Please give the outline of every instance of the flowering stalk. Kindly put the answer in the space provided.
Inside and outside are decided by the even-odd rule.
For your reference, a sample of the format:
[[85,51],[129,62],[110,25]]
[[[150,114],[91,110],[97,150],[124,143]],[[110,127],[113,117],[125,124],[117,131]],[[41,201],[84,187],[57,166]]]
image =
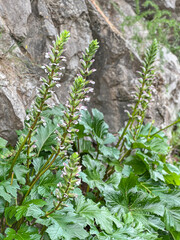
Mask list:
[[121,143],[121,145],[120,152],[123,149],[125,141],[124,137],[128,129],[132,130],[131,129],[135,120],[136,120],[137,123],[135,127],[135,131],[134,138],[136,138],[143,123],[143,122],[145,115],[146,110],[150,101],[152,97],[152,93],[153,87],[152,89],[152,84],[154,80],[154,64],[157,53],[157,48],[158,48],[156,39],[154,40],[152,44],[145,54],[145,60],[143,61],[142,72],[139,72],[141,78],[139,78],[140,87],[139,88],[139,92],[135,94],[136,99],[136,103],[135,106],[132,106],[132,114],[131,114],[126,110],[128,114],[129,118],[129,120],[126,125],[115,147],[119,147]]
[[78,122],[80,115],[80,111],[83,107],[81,105],[82,101],[89,101],[90,98],[87,95],[87,93],[92,92],[93,88],[87,86],[89,83],[94,84],[94,81],[88,80],[87,81],[87,77],[96,70],[90,68],[94,62],[93,57],[97,50],[99,46],[97,40],[93,40],[87,49],[85,54],[83,54],[83,58],[81,61],[81,66],[80,73],[75,79],[70,91],[68,100],[66,104],[66,109],[64,112],[64,117],[62,121],[61,121],[59,125],[63,131],[62,135],[60,131],[56,130],[57,138],[57,144],[55,148],[53,148],[52,153],[44,165],[37,174],[32,181],[29,189],[25,195],[22,201],[26,198],[35,184],[38,180],[53,164],[59,155],[64,162],[67,157],[67,152],[74,140],[76,130],[75,126]]
[[[45,218],[49,216],[49,215],[53,213],[57,210],[59,210],[67,206],[67,205],[63,203],[69,199],[69,198],[73,198],[77,196],[77,195],[73,193],[74,187],[75,185],[79,186],[81,182],[81,181],[78,177],[81,170],[81,166],[78,166],[79,158],[79,157],[78,153],[74,152],[70,157],[67,164],[65,163],[64,162],[64,167],[62,171],[61,177],[62,177],[64,181],[63,185],[60,181],[57,185],[57,189],[56,187],[55,193],[57,200],[57,202],[54,201],[54,207],[51,211],[46,213],[42,218]],[[46,226],[43,226],[40,233],[42,237],[47,228]]]
[[[155,78],[154,75],[154,64],[157,53],[158,45],[156,39],[155,39],[152,44],[147,51],[145,55],[145,58],[143,62],[142,70],[143,71],[139,72],[140,76],[139,81],[138,79],[140,85],[139,90],[140,91],[135,94],[135,98],[136,102],[135,106],[131,105],[132,109],[132,114],[131,114],[126,110],[127,113],[129,117],[129,119],[123,131],[120,136],[118,141],[116,145],[117,148],[120,147],[120,153],[121,153],[119,161],[120,162],[130,155],[131,151],[132,148],[128,149],[126,149],[124,145],[125,145],[126,140],[125,136],[127,132],[127,131],[131,131],[134,140],[136,140],[138,136],[144,121],[145,113],[149,103],[152,98],[153,85],[152,87],[152,85]],[[108,179],[110,175],[114,173],[114,167],[109,167],[111,168],[107,168],[104,180]],[[136,122],[136,124],[133,123]],[[135,125],[134,127],[132,126]]]
[[43,66],[48,77],[48,79],[42,77],[41,80],[43,83],[36,98],[35,103],[28,117],[30,118],[30,123],[26,123],[27,127],[29,128],[28,133],[25,138],[24,140],[19,147],[18,151],[16,153],[12,162],[11,167],[9,171],[9,177],[11,176],[15,163],[26,143],[28,142],[27,151],[27,167],[29,167],[29,158],[31,143],[31,137],[38,125],[42,123],[41,119],[41,115],[42,111],[46,110],[48,106],[47,107],[46,101],[52,96],[52,92],[51,89],[56,85],[56,81],[61,79],[60,78],[61,74],[59,71],[59,65],[61,61],[63,58],[61,56],[63,52],[64,45],[67,41],[70,35],[68,31],[63,31],[60,36],[57,36],[57,38],[51,50],[51,53],[47,54],[48,57],[50,61],[50,64],[48,65]]
[[54,209],[45,215],[46,217],[48,216],[57,210],[58,210],[66,206],[64,203],[66,201],[70,198],[72,198],[76,197],[76,194],[73,193],[74,187],[75,185],[79,186],[81,182],[81,181],[78,177],[81,170],[81,166],[78,166],[79,158],[79,157],[78,153],[73,153],[70,157],[70,158],[66,165],[66,163],[64,163],[64,167],[61,176],[63,178],[64,182],[63,185],[60,181],[57,185],[57,188],[55,193],[58,201],[56,205],[56,203],[53,204],[55,205]]

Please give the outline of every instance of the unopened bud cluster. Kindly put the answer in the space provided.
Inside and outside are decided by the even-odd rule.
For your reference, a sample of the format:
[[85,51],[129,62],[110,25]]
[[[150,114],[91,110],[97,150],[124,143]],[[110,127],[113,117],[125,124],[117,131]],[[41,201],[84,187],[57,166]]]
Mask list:
[[77,196],[73,192],[75,186],[79,186],[81,182],[81,180],[77,177],[79,177],[79,173],[81,170],[81,166],[78,166],[79,158],[78,153],[76,153],[76,152],[71,155],[69,161],[68,159],[67,163],[68,164],[64,163],[64,167],[62,171],[61,177],[63,178],[63,185],[60,181],[57,185],[57,187],[55,192],[58,202],[56,203],[56,207],[58,204],[58,208],[64,206],[64,202],[69,198],[73,198]]

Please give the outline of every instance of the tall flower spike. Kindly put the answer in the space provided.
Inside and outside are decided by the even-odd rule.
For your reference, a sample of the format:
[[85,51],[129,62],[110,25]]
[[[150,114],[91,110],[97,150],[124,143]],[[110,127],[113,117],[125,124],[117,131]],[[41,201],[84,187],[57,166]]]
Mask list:
[[[43,110],[47,109],[48,105],[47,107],[46,100],[52,97],[52,93],[51,89],[57,84],[60,84],[56,82],[59,81],[61,76],[61,73],[59,72],[60,66],[59,68],[60,62],[65,58],[61,56],[64,50],[63,49],[65,44],[68,40],[70,35],[68,31],[64,31],[59,35],[61,36],[57,36],[56,40],[54,43],[53,47],[51,48],[51,52],[47,53],[46,54],[46,58],[50,59],[50,64],[42,67],[44,69],[47,74],[47,79],[42,77],[41,80],[43,83],[36,98],[35,103],[30,117],[31,121],[32,119],[33,125],[31,125],[31,128],[35,128],[35,124],[37,127],[38,123],[41,123],[40,119],[40,115]],[[33,123],[37,122],[36,123],[36,124]]]
[[[86,95],[89,92],[93,92],[93,88],[88,87],[86,86],[92,82],[93,81],[88,81],[87,78],[94,70],[90,69],[94,61],[93,58],[99,46],[97,40],[93,40],[90,44],[85,53],[83,53],[81,64],[80,74],[78,74],[74,81],[73,85],[72,85],[69,93],[69,97],[66,104],[66,109],[64,113],[64,117],[63,122],[59,124],[64,131],[63,135],[61,135],[61,142],[57,148],[57,152],[61,157],[64,156],[64,152],[62,150],[61,152],[62,146],[66,146],[65,147],[64,151],[66,151],[71,147],[70,143],[73,142],[76,130],[75,127],[80,116],[80,109],[82,109],[82,101],[89,101],[90,97]],[[60,133],[57,135],[60,136]]]
[[34,107],[33,105],[32,110],[29,114],[29,119],[31,120],[27,122],[28,132],[23,142],[19,145],[16,153],[12,161],[12,163],[9,172],[9,177],[11,176],[13,168],[19,155],[24,147],[26,143],[28,143],[27,150],[27,168],[29,165],[29,155],[31,143],[31,138],[34,133],[34,132],[38,125],[42,123],[41,118],[41,112],[45,110],[47,107],[46,101],[52,96],[51,89],[56,85],[56,81],[55,80],[59,74],[59,65],[61,61],[61,56],[63,52],[63,49],[65,44],[69,38],[70,35],[68,31],[65,30],[58,36],[57,37],[56,41],[55,41],[50,53],[47,55],[50,61],[50,64],[43,67],[47,73],[47,79],[45,78],[40,78],[43,83],[35,100]]
[[[73,85],[71,86],[71,90],[69,94],[70,95],[67,104],[67,108],[64,112],[64,118],[62,122],[61,120],[60,126],[63,131],[59,131],[55,132],[57,135],[57,146],[52,148],[52,152],[48,159],[31,182],[30,186],[28,190],[24,196],[21,202],[23,202],[29,194],[34,186],[37,182],[40,177],[53,165],[58,156],[60,156],[62,161],[69,159],[68,165],[65,168],[62,174],[63,178],[66,178],[66,172],[73,174],[75,169],[71,165],[75,163],[70,162],[75,160],[75,159],[79,160],[79,157],[77,153],[69,157],[67,150],[70,148],[73,141],[76,130],[75,126],[80,116],[79,110],[79,106],[81,102],[85,97],[86,86],[89,82],[85,76],[79,75],[75,78]],[[86,54],[83,55],[86,60],[86,63],[83,69],[84,73],[89,75],[91,70],[88,69],[92,64],[93,53],[94,54],[98,48],[98,42],[95,40],[93,40],[90,45],[90,49],[86,49]],[[52,49],[52,54],[50,54],[50,58],[51,62],[57,62],[61,59],[60,55],[63,51],[62,44],[58,45],[60,40],[64,39],[68,39],[62,35],[62,37],[58,38]],[[51,66],[45,68],[51,73],[58,73],[59,69],[54,64]],[[72,184],[75,186],[81,181],[77,180],[72,180]],[[49,81],[52,81],[54,74],[48,74]],[[56,206],[51,212],[46,214],[46,216],[57,210]],[[65,192],[64,197],[66,196],[73,197],[73,195],[69,195]],[[62,184],[62,187],[69,188],[69,186]],[[71,182],[72,177],[68,183],[69,185]],[[79,172],[80,167],[76,167]],[[78,172],[75,172],[76,178],[78,173]],[[89,60],[91,62],[89,65]],[[63,198],[63,203],[65,200]],[[60,51],[60,53],[57,52]]]
[[57,204],[53,210],[49,213],[46,214],[49,215],[58,209],[65,205],[63,204],[68,198],[76,197],[72,192],[75,187],[80,184],[80,179],[78,179],[79,173],[82,167],[78,166],[79,158],[78,153],[73,153],[69,158],[65,153],[71,147],[71,143],[74,141],[76,129],[75,126],[80,116],[80,110],[81,102],[89,97],[86,95],[90,88],[86,86],[91,82],[86,79],[93,71],[89,68],[93,65],[93,57],[97,50],[99,46],[97,40],[93,40],[87,49],[85,54],[83,54],[83,59],[81,63],[82,68],[80,70],[80,74],[76,77],[69,93],[69,97],[66,105],[66,109],[64,112],[64,118],[60,125],[61,129],[63,129],[63,134],[59,132],[57,134],[60,140],[56,148],[55,156],[52,153],[52,159],[48,166],[53,164],[58,155],[61,157],[62,161],[65,161],[65,159],[69,159],[66,166],[65,164],[61,174],[61,176],[64,180],[63,185],[57,184],[61,186],[59,190],[56,190]]
[[[121,143],[121,151],[124,144],[124,137],[126,133],[127,130],[132,128],[134,121],[137,121],[136,130],[137,130],[135,135],[137,135],[139,131],[139,129],[144,119],[145,115],[145,111],[150,101],[152,96],[152,92],[151,87],[154,80],[154,64],[156,57],[158,48],[158,44],[156,38],[146,52],[144,61],[143,62],[142,70],[143,71],[139,72],[140,76],[139,81],[140,84],[139,91],[136,95],[136,103],[134,107],[132,109],[132,114],[131,114],[127,123],[121,135],[120,136],[116,146],[117,148]],[[141,116],[141,120],[139,122],[139,120]]]

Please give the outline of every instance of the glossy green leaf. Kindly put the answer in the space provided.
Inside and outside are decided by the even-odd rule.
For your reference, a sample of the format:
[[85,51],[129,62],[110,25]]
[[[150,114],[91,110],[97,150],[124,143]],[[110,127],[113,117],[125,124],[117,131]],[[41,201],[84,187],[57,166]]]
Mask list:
[[56,145],[56,139],[55,141],[56,135],[55,133],[54,135],[55,130],[58,128],[57,123],[59,122],[57,119],[53,121],[51,120],[46,120],[46,125],[44,126],[40,126],[37,131],[37,133],[33,138],[37,147],[37,156],[39,156],[39,155],[42,150],[51,151],[52,149],[51,147],[54,145]]
[[50,215],[53,222],[53,224],[47,228],[46,232],[47,232],[50,237],[50,239],[54,240],[63,238],[63,237],[68,240],[73,239],[84,239],[89,235],[84,229],[84,228],[86,225],[83,218],[78,217],[78,216],[70,211],[68,214],[58,212]]
[[16,164],[13,169],[13,170],[18,182],[22,184],[25,184],[26,181],[25,176],[26,178],[26,173],[29,171],[25,166],[18,164]]
[[0,148],[5,148],[8,142],[8,141],[0,137]]
[[96,223],[99,224],[101,229],[106,231],[108,233],[112,233],[113,229],[113,223],[117,225],[119,228],[121,225],[121,223],[112,215],[111,215],[110,211],[106,208],[105,207],[99,208],[97,204],[96,204],[91,200],[87,199],[89,200],[85,201],[84,197],[80,196],[82,197],[78,197],[76,201],[76,213],[77,213],[81,216],[87,219],[87,223],[92,224],[93,224],[95,218]]

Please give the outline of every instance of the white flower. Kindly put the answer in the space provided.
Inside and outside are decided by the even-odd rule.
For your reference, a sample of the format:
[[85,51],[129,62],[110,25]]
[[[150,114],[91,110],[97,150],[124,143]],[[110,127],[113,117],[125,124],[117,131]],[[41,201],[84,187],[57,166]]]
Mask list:
[[62,183],[60,181],[57,185],[57,187],[62,187]]
[[50,57],[49,53],[46,53],[45,56],[45,58],[49,58]]
[[80,110],[87,110],[87,107],[86,106],[82,106],[81,105]]
[[77,179],[76,184],[78,187],[81,183],[81,179]]
[[90,79],[89,83],[94,85],[95,83],[95,81],[91,80]]
[[90,100],[90,96],[89,98],[88,96],[84,98],[84,101],[89,102]]

